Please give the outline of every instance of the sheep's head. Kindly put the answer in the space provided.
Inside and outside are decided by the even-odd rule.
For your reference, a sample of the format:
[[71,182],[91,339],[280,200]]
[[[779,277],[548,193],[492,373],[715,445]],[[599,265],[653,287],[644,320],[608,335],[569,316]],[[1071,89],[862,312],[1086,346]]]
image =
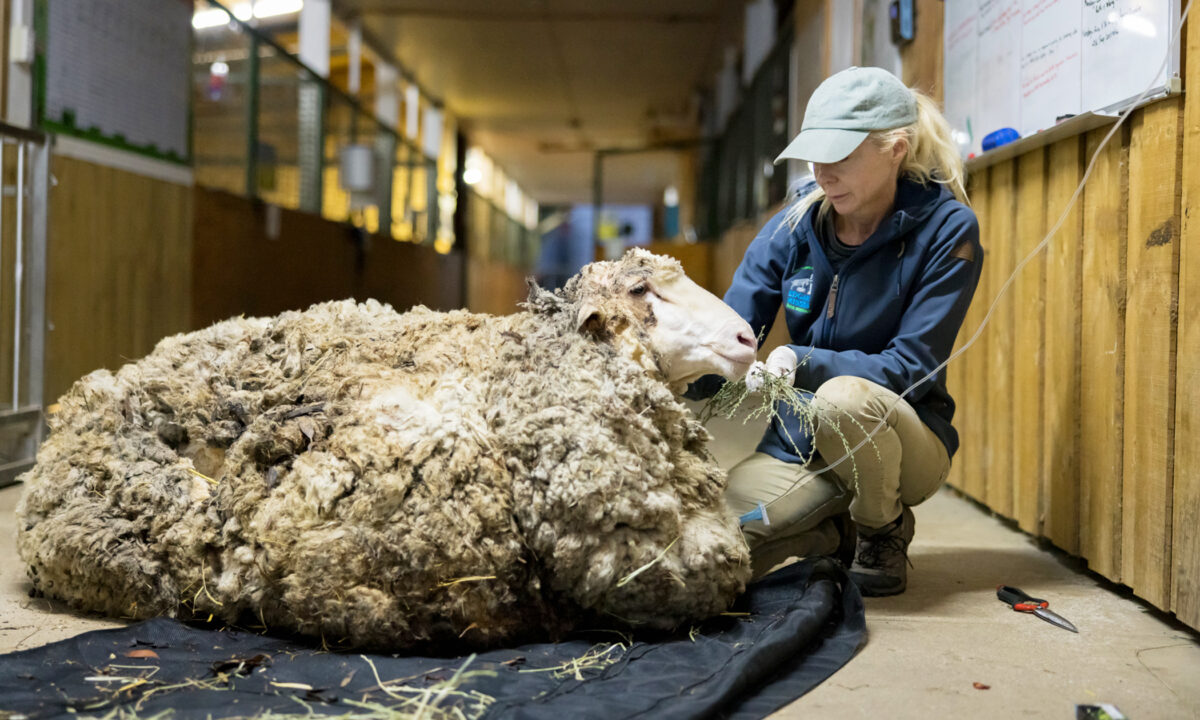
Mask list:
[[611,343],[630,358],[657,373],[677,392],[702,375],[716,373],[733,380],[743,377],[754,360],[757,344],[749,325],[722,301],[689,279],[677,260],[634,248],[619,260],[593,263],[585,267],[564,287],[564,295],[573,310],[576,328],[581,332]]

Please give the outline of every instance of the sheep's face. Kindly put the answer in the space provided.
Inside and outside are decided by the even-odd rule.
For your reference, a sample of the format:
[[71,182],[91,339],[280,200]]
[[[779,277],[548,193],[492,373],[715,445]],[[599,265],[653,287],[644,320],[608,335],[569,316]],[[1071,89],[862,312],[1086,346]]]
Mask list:
[[757,344],[749,325],[722,301],[690,280],[676,260],[633,248],[619,261],[594,263],[586,267],[568,288],[578,304],[577,327],[581,331],[609,341],[633,359],[661,375],[677,391],[704,374],[719,374],[730,379],[739,379],[745,375],[755,358]]

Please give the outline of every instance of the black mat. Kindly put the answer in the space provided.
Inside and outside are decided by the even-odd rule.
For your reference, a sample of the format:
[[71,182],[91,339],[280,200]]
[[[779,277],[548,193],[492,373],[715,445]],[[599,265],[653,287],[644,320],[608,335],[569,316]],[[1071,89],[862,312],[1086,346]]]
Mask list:
[[[167,619],[156,619],[118,629],[95,631],[43,647],[0,656],[0,709],[31,718],[131,717],[150,718],[171,709],[170,718],[222,718],[316,714],[370,717],[382,706],[395,707],[408,699],[413,711],[422,700],[421,689],[434,686],[424,701],[446,709],[456,705],[469,717],[508,718],[563,720],[578,718],[761,718],[794,700],[823,681],[853,657],[866,638],[861,596],[838,564],[822,560],[797,563],[752,585],[733,610],[746,614],[726,615],[668,637],[634,636],[631,646],[618,634],[598,632],[557,644],[533,644],[479,654],[468,663],[455,692],[437,695],[467,659],[331,653],[292,641],[242,632],[200,629]],[[574,672],[563,665],[590,652],[604,660]],[[392,695],[379,688],[381,679]]]

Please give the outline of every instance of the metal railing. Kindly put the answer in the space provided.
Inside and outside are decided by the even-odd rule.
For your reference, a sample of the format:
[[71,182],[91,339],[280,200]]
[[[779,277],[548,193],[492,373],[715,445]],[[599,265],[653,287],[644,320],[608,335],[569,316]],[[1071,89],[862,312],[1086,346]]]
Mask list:
[[0,305],[12,311],[4,313],[3,324],[8,331],[0,339],[0,366],[9,370],[9,378],[0,394],[0,487],[12,484],[17,476],[32,465],[44,432],[43,413],[43,388],[45,353],[48,197],[49,189],[49,147],[42,133],[0,123],[0,168],[3,180],[0,184],[0,295]]
[[515,220],[491,200],[472,190],[468,190],[466,230],[473,243],[469,251],[474,258],[531,270],[536,266],[540,247],[540,235],[536,229],[530,229]]
[[[266,33],[230,16],[230,25],[195,31],[193,49],[193,151],[196,182],[291,209],[314,213],[335,221],[348,221],[372,231],[415,242],[433,241],[438,231],[436,159],[426,156],[410,139],[381,121],[358,101],[317,74]],[[347,192],[338,180],[340,154],[352,145],[370,148],[374,182],[369,192]],[[212,7],[229,10],[217,0],[207,0]]]

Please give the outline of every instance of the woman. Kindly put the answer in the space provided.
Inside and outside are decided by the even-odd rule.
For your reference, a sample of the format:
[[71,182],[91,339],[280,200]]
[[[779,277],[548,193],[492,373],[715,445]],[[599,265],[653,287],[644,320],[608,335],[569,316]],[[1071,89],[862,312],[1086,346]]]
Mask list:
[[[768,331],[782,301],[792,344],[777,348],[747,379],[754,388],[765,371],[793,379],[796,386],[815,391],[814,404],[822,412],[814,437],[806,436],[800,419],[786,412],[767,431],[754,454],[734,467],[729,474],[728,503],[739,516],[764,504],[768,523],[755,519],[743,525],[758,575],[792,556],[831,554],[853,537],[852,525],[836,518],[847,510],[857,527],[857,547],[851,573],[865,595],[894,595],[906,589],[906,553],[915,528],[911,507],[931,497],[946,478],[959,440],[951,422],[955,404],[946,390],[944,370],[899,399],[899,395],[947,359],[979,279],[983,256],[976,218],[966,204],[961,156],[935,103],[879,68],[850,68],[827,79],[816,89],[807,106],[801,132],[780,156],[812,162],[815,182],[799,201],[770,220],[749,247],[724,299],[760,333]],[[824,472],[881,423],[883,427],[850,458]]]

